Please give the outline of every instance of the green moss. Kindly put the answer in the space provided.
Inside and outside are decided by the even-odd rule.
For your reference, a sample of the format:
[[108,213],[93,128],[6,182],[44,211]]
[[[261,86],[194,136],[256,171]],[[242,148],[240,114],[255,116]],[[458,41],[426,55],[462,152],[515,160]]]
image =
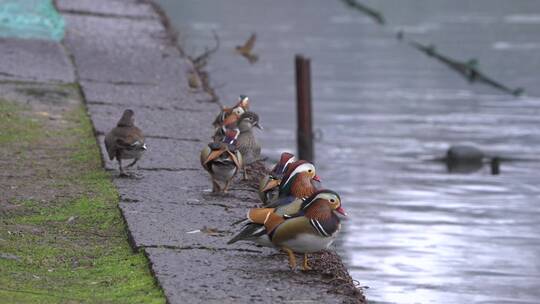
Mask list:
[[[118,194],[106,172],[102,169],[100,156],[88,117],[82,105],[65,113],[63,118],[69,121],[67,129],[58,131],[66,138],[65,153],[72,169],[63,176],[58,177],[55,184],[79,190],[68,198],[58,198],[53,201],[25,200],[16,203],[22,210],[0,220],[0,253],[15,256],[15,258],[0,258],[0,299],[6,303],[164,303],[165,299],[149,271],[148,261],[142,253],[133,253],[128,243],[124,225],[118,206]],[[30,147],[36,144],[34,133],[46,122],[34,121],[22,114],[29,109],[0,101],[0,118],[10,117],[8,129],[17,135],[6,135],[3,131],[0,141],[17,141]],[[6,129],[5,123],[0,122],[0,128]]]
[[[78,126],[69,130],[70,133],[79,139],[73,143],[71,147],[80,147],[71,156],[72,160],[76,162],[85,163],[89,162],[95,165],[100,165],[101,161],[100,157],[96,150],[96,140],[93,134],[93,128],[88,117],[86,112],[83,107],[79,107],[79,108],[71,112],[69,116],[69,120],[74,121]],[[88,136],[89,133],[92,136]]]
[[37,137],[37,132],[40,128],[40,123],[36,120],[20,114],[27,109],[26,107],[0,99],[0,126],[1,130],[0,135],[0,145],[18,141],[27,142],[31,141]]

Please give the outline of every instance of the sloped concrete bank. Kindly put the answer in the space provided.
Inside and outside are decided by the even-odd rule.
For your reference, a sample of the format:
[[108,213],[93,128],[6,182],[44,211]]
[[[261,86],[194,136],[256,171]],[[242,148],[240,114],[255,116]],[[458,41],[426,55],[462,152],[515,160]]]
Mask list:
[[120,207],[129,229],[134,247],[145,252],[151,263],[152,270],[170,303],[293,303],[363,303],[362,293],[356,289],[338,257],[332,253],[326,253],[315,258],[315,271],[305,273],[289,271],[286,257],[274,250],[256,247],[248,244],[226,245],[234,230],[229,224],[244,216],[246,209],[257,205],[257,195],[250,183],[235,183],[230,194],[217,196],[210,193],[210,183],[198,160],[199,151],[210,140],[211,122],[218,110],[217,104],[208,102],[208,94],[189,89],[187,76],[194,68],[181,53],[155,4],[133,0],[57,0],[56,5],[67,21],[64,45],[76,69],[76,79],[80,86],[100,144],[103,145],[103,135],[115,125],[124,109],[131,108],[136,112],[136,123],[146,133],[149,150],[140,162],[137,178],[116,178],[117,164],[109,162],[102,146],[105,167],[113,172],[113,180],[120,193]]

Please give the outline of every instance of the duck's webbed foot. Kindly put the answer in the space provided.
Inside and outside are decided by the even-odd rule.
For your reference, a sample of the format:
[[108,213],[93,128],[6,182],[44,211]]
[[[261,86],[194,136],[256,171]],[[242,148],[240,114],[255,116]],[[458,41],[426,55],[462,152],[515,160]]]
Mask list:
[[293,272],[296,268],[296,258],[293,251],[290,249],[286,247],[282,247],[282,250],[286,252],[288,255],[289,261],[289,265],[292,271],[293,269]]
[[304,253],[303,265],[302,269],[304,270],[302,271],[308,271],[313,269],[308,265],[308,254],[306,253]]

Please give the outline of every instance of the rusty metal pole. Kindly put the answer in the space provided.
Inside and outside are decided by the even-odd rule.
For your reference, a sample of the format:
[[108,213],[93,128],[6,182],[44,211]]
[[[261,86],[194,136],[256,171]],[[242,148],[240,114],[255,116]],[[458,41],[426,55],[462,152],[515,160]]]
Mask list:
[[314,163],[314,150],[312,124],[311,90],[310,59],[306,58],[301,55],[296,55],[295,58],[296,80],[297,98],[297,136],[298,156],[299,158]]

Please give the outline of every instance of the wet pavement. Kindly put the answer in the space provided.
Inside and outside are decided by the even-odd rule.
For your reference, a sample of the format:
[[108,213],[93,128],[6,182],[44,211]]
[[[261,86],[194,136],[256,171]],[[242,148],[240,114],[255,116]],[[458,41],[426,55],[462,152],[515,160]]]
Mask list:
[[[231,105],[239,93],[248,95],[265,128],[260,134],[264,153],[275,160],[282,151],[295,151],[295,119],[294,54],[300,53],[312,59],[314,124],[318,137],[315,154],[316,163],[324,185],[339,192],[349,216],[339,248],[354,278],[371,287],[365,291],[371,303],[538,303],[540,299],[540,211],[539,207],[540,95],[538,71],[540,67],[540,6],[538,1],[466,0],[366,0],[361,2],[385,14],[386,26],[380,26],[369,17],[349,8],[341,1],[159,0],[172,19],[189,54],[196,54],[215,44],[213,30],[220,38],[220,49],[210,59],[208,70],[222,102]],[[511,88],[524,87],[526,94],[518,98],[482,84],[470,85],[464,77],[444,64],[411,47],[405,39],[412,39],[426,45],[433,44],[440,53],[462,62],[477,58],[482,72]],[[501,161],[500,175],[492,176],[487,162],[472,174],[449,174],[444,164],[433,159],[444,157],[449,146],[461,144],[476,146],[490,156],[530,160],[526,161]],[[260,57],[254,65],[234,52],[235,46],[244,43],[251,33],[258,34],[253,52]],[[396,32],[405,32],[403,41],[396,40]]]
[[327,282],[330,278],[317,272],[290,272],[285,254],[247,244],[225,245],[236,229],[229,224],[245,216],[246,209],[256,205],[256,193],[245,184],[234,184],[229,195],[211,195],[209,178],[199,165],[198,152],[209,141],[212,130],[211,122],[218,110],[217,104],[208,102],[208,95],[189,89],[186,74],[193,69],[171,40],[158,15],[148,3],[133,0],[111,1],[58,1],[57,5],[66,22],[66,33],[62,44],[45,41],[0,39],[0,82],[39,82],[66,85],[79,84],[103,152],[103,135],[115,125],[124,109],[129,107],[135,111],[136,124],[146,133],[149,150],[141,161],[135,178],[117,178],[117,164],[108,161],[104,152],[104,167],[110,171],[120,196],[120,208],[126,221],[133,247],[146,253],[158,283],[163,287],[169,303],[266,303],[289,302],[332,303],[358,302],[348,296],[328,292],[331,287]]
[[0,63],[1,67],[0,74],[0,80],[5,81],[21,81],[60,82],[69,83],[74,81],[74,73],[66,52],[62,45],[55,42],[43,40],[26,40],[11,38],[0,38]]

